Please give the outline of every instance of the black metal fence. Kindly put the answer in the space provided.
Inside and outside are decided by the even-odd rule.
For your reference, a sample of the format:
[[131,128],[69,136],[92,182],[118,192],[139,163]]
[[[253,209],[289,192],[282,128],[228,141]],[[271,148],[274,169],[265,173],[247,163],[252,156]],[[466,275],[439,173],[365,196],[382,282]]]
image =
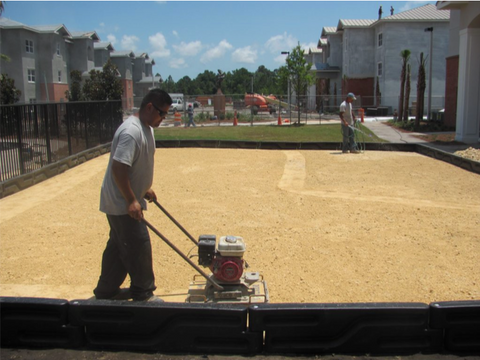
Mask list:
[[81,102],[15,105],[0,105],[0,157],[1,163],[0,182],[2,182],[33,171],[72,155],[112,140],[114,132],[122,121],[123,115],[121,101],[100,101],[96,102]]

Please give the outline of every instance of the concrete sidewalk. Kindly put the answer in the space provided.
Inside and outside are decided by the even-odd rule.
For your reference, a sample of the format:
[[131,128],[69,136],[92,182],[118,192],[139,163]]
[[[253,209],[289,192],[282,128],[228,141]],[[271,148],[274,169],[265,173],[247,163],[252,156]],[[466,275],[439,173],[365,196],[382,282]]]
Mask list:
[[380,138],[388,141],[392,143],[426,143],[426,141],[419,138],[413,135],[422,135],[419,133],[410,133],[402,132],[386,124],[385,121],[378,121],[366,121],[362,124],[370,130],[376,135]]
[[412,143],[421,144],[427,146],[450,153],[454,153],[457,151],[464,150],[472,147],[476,149],[480,149],[480,142],[469,144],[459,143],[455,142],[451,143],[435,143],[426,141],[414,135],[426,135],[426,133],[402,132],[386,124],[386,120],[374,119],[367,119],[362,124],[374,133],[380,138],[392,143]]

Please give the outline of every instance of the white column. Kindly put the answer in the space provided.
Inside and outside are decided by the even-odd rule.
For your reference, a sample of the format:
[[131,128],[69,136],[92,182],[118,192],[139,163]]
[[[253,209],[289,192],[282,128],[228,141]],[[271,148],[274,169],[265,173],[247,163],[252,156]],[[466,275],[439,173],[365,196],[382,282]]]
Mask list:
[[480,138],[479,130],[480,126],[480,32],[480,28],[467,28],[459,31],[459,55],[458,92],[457,108],[456,129],[455,140],[466,143],[471,143],[478,142]]

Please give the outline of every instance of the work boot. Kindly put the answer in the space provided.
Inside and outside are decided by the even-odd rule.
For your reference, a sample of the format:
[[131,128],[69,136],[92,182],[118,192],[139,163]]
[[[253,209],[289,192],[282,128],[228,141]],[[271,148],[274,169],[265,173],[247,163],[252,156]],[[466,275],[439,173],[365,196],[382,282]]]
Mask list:
[[145,299],[141,300],[133,300],[136,302],[149,302],[162,303],[165,301],[155,295],[153,295]]
[[95,298],[98,300],[127,300],[132,299],[132,295],[129,288],[121,288],[123,289],[119,289],[118,293],[113,296],[106,298],[108,297],[100,297],[96,296]]

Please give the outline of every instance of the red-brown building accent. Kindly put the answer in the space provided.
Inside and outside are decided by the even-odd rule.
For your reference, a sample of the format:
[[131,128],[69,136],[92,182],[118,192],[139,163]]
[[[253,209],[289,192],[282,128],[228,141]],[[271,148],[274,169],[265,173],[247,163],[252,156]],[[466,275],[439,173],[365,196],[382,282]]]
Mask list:
[[457,55],[446,58],[446,73],[445,96],[445,106],[444,123],[446,126],[455,127],[456,125],[457,96],[458,88],[458,78],[459,60],[459,56]]

